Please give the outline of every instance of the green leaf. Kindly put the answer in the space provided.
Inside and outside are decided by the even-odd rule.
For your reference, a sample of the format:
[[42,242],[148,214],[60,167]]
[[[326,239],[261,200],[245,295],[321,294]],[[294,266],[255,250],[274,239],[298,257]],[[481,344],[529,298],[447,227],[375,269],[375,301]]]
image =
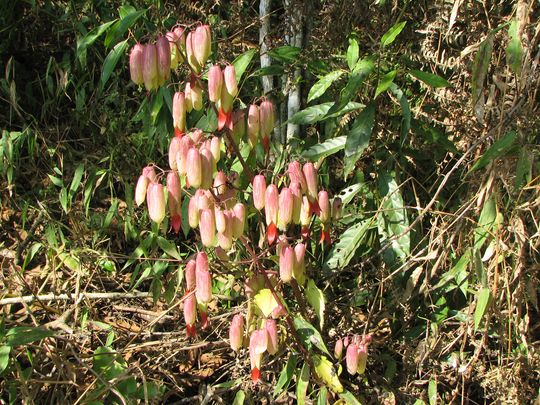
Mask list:
[[496,225],[497,213],[497,206],[493,195],[485,201],[481,211],[477,226],[474,231],[474,250],[477,251],[481,248],[487,239],[492,233]]
[[11,350],[11,346],[7,345],[3,345],[1,346],[0,347],[0,375],[2,374],[9,364],[9,357]]
[[22,326],[9,329],[6,335],[6,339],[5,343],[10,346],[19,346],[26,345],[33,342],[41,340],[45,338],[54,336],[56,333],[55,331],[36,327]]
[[396,38],[401,32],[404,28],[407,22],[408,21],[403,21],[397,23],[393,26],[385,33],[381,39],[380,43],[383,48],[393,43]]
[[403,119],[402,120],[402,124],[400,133],[402,138],[402,146],[411,127],[411,114],[410,105],[406,97],[401,89],[396,85],[393,82],[390,86],[390,90],[399,101],[401,107]]
[[302,368],[299,372],[297,379],[296,389],[297,405],[305,405],[306,401],[306,396],[310,375],[310,368],[307,362],[304,362]]
[[342,399],[349,405],[364,405],[363,402],[359,401],[352,393],[346,390],[339,394],[341,399]]
[[273,395],[276,396],[280,394],[284,388],[288,387],[289,384],[296,369],[296,365],[298,360],[298,355],[292,354],[289,358],[286,364],[282,370],[279,377],[278,381],[273,391]]
[[312,87],[309,92],[308,96],[307,103],[323,95],[330,86],[345,73],[341,70],[336,70],[327,74],[318,80]]
[[178,251],[177,247],[174,243],[169,241],[160,235],[157,239],[158,246],[166,253],[171,257],[176,259],[181,261],[181,257]]
[[494,160],[500,157],[506,153],[511,148],[515,141],[517,137],[516,131],[512,131],[507,133],[504,137],[496,141],[476,162],[470,170],[470,172],[480,169],[484,167]]
[[437,382],[433,379],[431,379],[428,384],[428,391],[429,405],[436,405],[437,403]]
[[397,70],[392,70],[384,75],[381,79],[377,86],[375,94],[375,98],[376,98],[382,93],[389,89],[397,73]]
[[69,210],[69,206],[67,189],[64,187],[62,187],[59,193],[59,201],[65,213],[67,214]]
[[[381,244],[386,244],[387,240],[393,239],[390,243],[389,247],[383,252],[383,259],[389,264],[394,264],[399,260],[405,260],[410,253],[410,230],[408,230],[409,224],[407,213],[404,207],[404,202],[401,193],[395,180],[390,173],[384,172],[379,175],[379,190],[380,194],[383,199],[379,209],[380,213],[378,217],[378,227],[381,238]],[[394,240],[394,238],[405,232],[404,235]]]
[[[313,124],[322,120],[334,117],[328,113],[334,104],[333,102],[328,102],[322,104],[311,106],[294,114],[289,121],[290,123],[295,124],[302,125]],[[350,102],[338,113],[343,114],[365,107],[362,103]]]
[[516,19],[513,19],[508,29],[509,42],[506,50],[507,54],[507,63],[511,68],[513,72],[517,75],[521,72],[521,63],[523,55],[523,50],[521,40],[518,35],[518,24]]
[[316,161],[336,153],[345,148],[345,145],[347,137],[345,136],[335,137],[324,142],[313,146],[301,154],[302,157],[311,161]]
[[471,258],[471,251],[467,250],[453,267],[442,276],[440,280],[434,288],[434,289],[438,289],[444,286],[452,280],[455,280],[457,285],[461,290],[466,297],[468,285],[467,281],[468,273],[468,266],[470,262]]
[[368,147],[370,138],[373,130],[375,119],[375,108],[374,104],[370,104],[365,108],[355,120],[347,136],[345,147],[345,159],[344,176],[347,177],[349,173],[353,170],[358,160],[366,148]]
[[493,47],[493,34],[491,32],[485,40],[481,43],[473,64],[472,75],[472,103],[475,107],[481,98],[481,96],[485,80],[491,59]]
[[320,356],[316,354],[312,354],[312,358],[314,366],[314,370],[318,378],[324,382],[334,393],[339,393],[340,395],[344,392],[343,387],[339,379],[336,371],[332,363],[324,356]]
[[325,298],[323,293],[316,285],[312,279],[309,279],[307,285],[306,292],[305,290],[307,300],[316,313],[319,320],[320,329],[322,330],[324,322]]
[[419,80],[434,88],[438,88],[449,87],[451,86],[449,82],[445,79],[435,74],[421,71],[419,70],[411,70],[409,73],[414,77]]
[[347,106],[349,102],[358,95],[358,91],[364,80],[374,69],[374,64],[372,60],[368,59],[364,59],[359,61],[354,69],[351,73],[347,84],[340,93],[340,99],[330,109],[327,114],[330,115],[336,113],[344,114],[343,108]]
[[491,299],[491,290],[487,287],[482,287],[479,291],[477,297],[476,306],[474,316],[474,331],[476,332],[483,318],[490,303]]
[[357,40],[355,37],[351,37],[350,39],[349,37],[349,43],[347,51],[347,63],[350,70],[353,70],[359,58],[359,45]]
[[110,77],[118,62],[121,56],[125,54],[128,44],[128,39],[118,43],[109,53],[105,59],[101,76],[100,81],[100,89],[102,90]]
[[75,171],[74,176],[70,185],[69,191],[68,193],[70,200],[72,199],[75,193],[81,182],[82,177],[84,172],[84,166],[81,162],[81,164],[79,164]]
[[243,405],[245,400],[245,392],[242,390],[237,391],[237,392],[233,401],[233,405]]
[[518,161],[516,167],[516,171],[515,182],[514,186],[516,190],[520,189],[523,185],[531,181],[532,177],[532,170],[533,162],[530,157],[530,153],[527,147],[523,146],[520,151]]
[[124,35],[127,30],[145,13],[146,13],[147,9],[142,10],[129,12],[126,16],[121,17],[120,21],[117,21],[114,25],[108,32],[106,37],[104,41],[104,45],[108,48],[115,42]]
[[236,79],[239,84],[243,75],[257,51],[256,49],[251,49],[236,57],[232,64],[235,68],[236,74]]
[[345,268],[351,260],[353,258],[356,251],[364,239],[367,231],[372,227],[373,221],[373,217],[359,222],[349,228],[344,232],[341,235],[338,243],[336,243],[329,254],[325,265],[330,269],[334,269]]
[[48,174],[48,176],[51,181],[54,185],[58,187],[62,187],[64,186],[63,181],[62,179],[57,177],[50,174]]
[[114,20],[103,24],[93,29],[81,38],[77,39],[76,57],[79,61],[82,66],[86,66],[86,52],[87,48],[95,42],[109,27],[118,20]]
[[283,46],[272,49],[268,52],[269,56],[274,59],[278,60],[282,62],[291,63],[297,61],[299,55],[301,51],[301,48],[292,46]]
[[369,192],[365,183],[357,183],[350,186],[348,186],[341,191],[336,195],[340,198],[341,198],[343,206],[347,205],[350,201],[351,202],[354,197],[362,190],[366,193]]
[[277,65],[276,64],[268,66],[258,69],[252,73],[250,77],[256,77],[269,75],[273,76],[274,75],[281,76],[284,72],[284,67],[281,65]]
[[313,345],[323,352],[330,355],[325,345],[320,332],[301,316],[299,315],[294,318],[294,324],[300,338],[307,349],[310,350]]

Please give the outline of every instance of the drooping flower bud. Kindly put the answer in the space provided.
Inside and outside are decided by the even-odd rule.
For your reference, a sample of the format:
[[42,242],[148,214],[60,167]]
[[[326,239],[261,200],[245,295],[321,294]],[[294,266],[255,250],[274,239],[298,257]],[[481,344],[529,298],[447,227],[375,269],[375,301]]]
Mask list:
[[279,269],[280,279],[285,283],[289,283],[292,277],[295,259],[295,255],[294,251],[292,247],[287,245],[287,246],[282,247],[279,258]]
[[191,258],[186,265],[184,272],[185,272],[186,290],[187,292],[194,291],[196,287],[196,261],[192,259]]
[[157,180],[157,176],[156,174],[153,166],[145,166],[147,167],[143,168],[142,175],[146,177],[149,181],[150,182],[156,182]]
[[214,210],[214,201],[211,194],[208,190],[204,190],[200,189],[198,191],[199,195],[198,196],[198,204],[199,210],[209,209]]
[[203,209],[200,215],[199,226],[201,237],[202,244],[206,247],[213,247],[215,243],[216,229],[214,211],[210,209]]
[[195,84],[191,84],[190,89],[190,95],[192,108],[197,111],[198,111],[202,110],[203,106],[203,100],[202,89],[198,83],[198,82],[193,83]]
[[300,224],[300,218],[302,202],[302,193],[300,184],[296,182],[292,182],[289,188],[291,191],[293,198],[293,203],[292,222],[296,224]]
[[358,348],[356,344],[355,343],[351,343],[347,348],[346,355],[346,362],[347,370],[351,375],[355,375],[357,372],[359,359],[358,352]]
[[178,47],[176,43],[179,39],[177,35],[174,31],[170,31],[166,33],[165,37],[167,38],[169,45],[170,50],[171,62],[170,66],[172,70],[175,70],[178,66],[181,56],[180,58],[180,53]]
[[330,219],[331,213],[331,208],[329,198],[327,191],[323,190],[321,190],[318,194],[318,203],[320,211],[319,216],[322,223],[326,223]]
[[181,138],[175,136],[171,140],[169,147],[168,155],[169,165],[172,171],[173,170],[177,170],[177,160],[178,156],[177,156],[180,152],[180,150]]
[[218,233],[218,240],[219,246],[223,248],[226,251],[230,251],[232,247],[233,241],[232,231],[234,216],[233,212],[227,209],[224,213],[225,227],[223,232]]
[[342,202],[341,198],[337,197],[335,197],[332,204],[332,219],[337,220],[341,219],[342,213]]
[[143,68],[144,60],[143,58],[144,48],[140,43],[135,44],[130,53],[129,68],[130,66],[130,75],[131,79],[135,84],[140,85],[144,84]]
[[143,174],[139,176],[135,190],[135,201],[138,207],[139,206],[145,201],[147,190],[149,182],[148,178],[144,175]]
[[235,314],[231,322],[229,333],[230,347],[231,345],[232,350],[237,351],[242,348],[244,331],[244,319],[243,315],[238,313],[239,314]]
[[150,91],[157,88],[159,80],[158,76],[158,72],[157,49],[155,44],[145,44],[143,52],[143,78],[146,89]]
[[188,207],[188,221],[191,228],[197,228],[199,224],[200,218],[200,210],[198,204],[198,197],[196,192],[190,199]]
[[191,294],[186,297],[184,301],[183,308],[184,317],[186,324],[187,337],[196,337],[196,325],[195,327],[196,319],[197,303],[195,295]]
[[261,174],[254,176],[252,185],[253,191],[253,204],[257,210],[262,210],[265,206],[265,195],[267,187],[266,184],[265,177]]
[[303,167],[303,171],[306,181],[308,198],[310,202],[316,202],[318,195],[318,184],[317,171],[314,166],[312,162],[306,162]]
[[158,183],[150,183],[147,190],[147,198],[146,196],[148,210],[151,220],[159,224],[162,222],[165,217],[165,201],[164,190],[162,184]]
[[259,107],[253,103],[249,108],[248,113],[248,138],[251,146],[254,147],[258,143],[260,130],[260,118]]
[[202,180],[202,159],[199,150],[195,147],[191,147],[187,154],[186,169],[187,179],[190,187],[199,188],[201,184]]
[[190,82],[188,80],[185,85],[184,89],[185,99],[186,112],[189,113],[193,110],[193,104],[192,100],[191,91],[192,86]]
[[268,100],[264,100],[266,101],[261,102],[259,110],[260,114],[260,131],[263,136],[270,136],[273,130],[274,126],[274,108],[272,102]]
[[227,190],[227,177],[225,173],[221,171],[218,171],[216,175],[213,183],[214,193],[219,196],[224,194]]
[[210,141],[210,149],[214,158],[214,160],[216,164],[220,161],[221,155],[221,140],[218,136],[213,136]]
[[200,25],[194,30],[192,38],[192,49],[195,57],[199,66],[203,68],[211,52],[211,31],[209,25]]
[[179,153],[176,155],[176,159],[177,169],[180,175],[186,175],[186,171],[187,157],[189,151],[194,145],[192,139],[188,136],[183,136],[180,141]]
[[292,222],[294,201],[292,191],[286,187],[281,190],[279,197],[278,220],[277,224],[278,228],[282,231],[286,231],[288,224]]
[[170,74],[171,64],[171,55],[169,42],[165,36],[160,36],[157,40],[156,44],[157,52],[158,64],[159,86],[163,85],[165,81],[169,78]]
[[186,126],[186,109],[185,94],[182,92],[175,92],[173,99],[173,123],[176,136],[179,136],[185,132]]
[[364,374],[366,367],[368,354],[367,350],[369,346],[365,343],[360,343],[358,346],[358,368],[357,370],[358,374]]
[[299,161],[294,161],[289,163],[288,168],[288,172],[291,184],[296,182],[300,185],[302,193],[306,193],[307,191],[306,179],[302,170],[302,166]]
[[268,334],[266,329],[260,329],[252,332],[250,339],[249,350],[250,354],[251,372],[252,381],[257,382],[260,378],[260,373],[262,354],[267,350],[268,340]]
[[182,27],[175,27],[173,31],[176,37],[176,45],[178,49],[179,49],[181,53],[178,54],[178,62],[183,62],[182,52],[184,55],[185,53],[186,46],[186,42],[185,29]]
[[227,65],[223,71],[224,81],[228,93],[234,98],[238,94],[238,90],[237,83],[235,67],[232,65]]
[[277,325],[276,321],[273,319],[267,319],[265,324],[265,328],[268,334],[267,349],[269,354],[273,355],[278,352],[279,347],[279,343]]
[[199,252],[196,257],[196,293],[197,301],[201,303],[207,303],[211,301],[212,297],[212,285],[211,276],[209,270],[208,258],[205,252]]
[[271,184],[266,188],[265,197],[265,202],[264,209],[265,207],[266,224],[269,225],[272,223],[277,226],[279,196],[277,187],[275,184]]
[[223,83],[223,73],[221,69],[218,65],[213,65],[208,72],[208,96],[210,101],[215,103],[220,99],[221,95],[221,91]]
[[226,127],[231,130],[233,129],[232,120],[232,107],[234,98],[228,91],[226,86],[222,86],[221,94],[220,99],[218,105],[218,131]]
[[211,151],[205,147],[200,150],[201,160],[201,174],[202,174],[200,187],[203,189],[208,189],[212,187],[213,179],[213,173],[215,169],[216,165],[214,158]]
[[221,208],[217,207],[216,206],[214,211],[216,224],[216,229],[218,233],[222,233],[225,231],[226,227],[226,220],[225,213]]
[[201,72],[201,67],[197,60],[195,53],[195,47],[194,40],[195,32],[193,31],[187,34],[186,41],[186,53],[187,61],[192,70],[197,74]]
[[305,281],[305,261],[306,245],[302,243],[298,243],[294,248],[294,259],[293,277],[297,280],[298,284],[303,285]]
[[334,355],[337,360],[341,360],[343,352],[343,341],[340,339],[338,339],[335,344],[334,353]]
[[171,225],[177,235],[180,229],[181,223],[181,186],[179,177],[177,172],[173,171],[168,173],[167,178],[168,202],[168,206],[171,219]]
[[232,230],[233,238],[238,239],[244,233],[245,221],[245,213],[246,213],[244,204],[238,202],[233,208],[234,216]]
[[307,196],[303,196],[302,199],[302,203],[300,217],[300,222],[302,226],[309,226],[311,219],[311,206]]

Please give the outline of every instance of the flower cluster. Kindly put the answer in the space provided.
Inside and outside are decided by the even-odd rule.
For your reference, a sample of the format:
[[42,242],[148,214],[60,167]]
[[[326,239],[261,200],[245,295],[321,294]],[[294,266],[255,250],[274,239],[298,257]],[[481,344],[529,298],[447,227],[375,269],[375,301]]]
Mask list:
[[355,335],[351,338],[347,337],[343,339],[338,339],[335,344],[334,353],[335,357],[339,360],[341,360],[343,355],[343,350],[346,349],[346,353],[345,358],[347,370],[351,375],[362,374],[365,372],[368,354],[367,353],[368,347],[371,342],[371,335],[366,335],[362,337]]

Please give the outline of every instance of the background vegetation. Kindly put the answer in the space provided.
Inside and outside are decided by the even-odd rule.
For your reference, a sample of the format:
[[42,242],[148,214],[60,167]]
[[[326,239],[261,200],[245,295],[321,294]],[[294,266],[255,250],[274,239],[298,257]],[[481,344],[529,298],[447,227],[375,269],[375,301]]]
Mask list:
[[[261,70],[257,52],[247,69],[241,97],[247,104],[262,92],[261,76],[272,77],[274,88],[269,95],[283,112],[273,144],[275,153],[319,162],[322,184],[344,200],[345,217],[332,231],[334,246],[331,251],[313,250],[318,267],[310,269],[327,300],[323,337],[329,346],[341,335],[369,332],[373,335],[366,374],[355,378],[342,374],[342,382],[363,403],[531,403],[539,398],[540,375],[539,260],[538,63],[540,35],[538,1],[360,1],[272,2],[268,40],[272,65]],[[168,243],[175,243],[183,257],[192,252],[191,234],[152,240],[148,216],[133,204],[133,187],[145,162],[164,163],[172,126],[167,93],[151,98],[130,82],[126,56],[130,45],[152,33],[163,33],[177,23],[210,22],[224,61],[258,48],[259,1],[144,2],[60,1],[7,1],[0,3],[0,225],[0,403],[220,402],[229,403],[242,392],[246,402],[294,402],[298,375],[276,396],[273,392],[288,355],[266,365],[266,382],[251,388],[247,356],[235,358],[226,343],[230,313],[240,301],[238,291],[225,282],[214,286],[218,299],[212,310],[212,329],[195,342],[186,340],[180,307],[175,300],[179,276]],[[301,111],[288,120],[301,129],[293,138],[285,136],[287,91],[296,84],[301,86]],[[302,9],[303,50],[286,47],[291,24],[285,19],[291,7]],[[35,300],[33,296],[68,294],[63,299]],[[313,385],[308,393],[315,400],[319,388]]]

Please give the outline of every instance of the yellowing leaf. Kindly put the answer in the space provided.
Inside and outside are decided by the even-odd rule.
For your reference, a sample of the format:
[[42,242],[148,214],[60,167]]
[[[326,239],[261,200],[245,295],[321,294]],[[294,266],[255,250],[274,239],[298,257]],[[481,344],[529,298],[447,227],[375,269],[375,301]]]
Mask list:
[[343,392],[343,387],[338,377],[335,369],[332,363],[324,356],[313,355],[313,360],[315,372],[318,378],[320,378],[333,392],[338,393]]
[[256,304],[259,309],[265,317],[270,316],[274,310],[278,307],[278,303],[275,299],[270,289],[261,289],[254,298]]

